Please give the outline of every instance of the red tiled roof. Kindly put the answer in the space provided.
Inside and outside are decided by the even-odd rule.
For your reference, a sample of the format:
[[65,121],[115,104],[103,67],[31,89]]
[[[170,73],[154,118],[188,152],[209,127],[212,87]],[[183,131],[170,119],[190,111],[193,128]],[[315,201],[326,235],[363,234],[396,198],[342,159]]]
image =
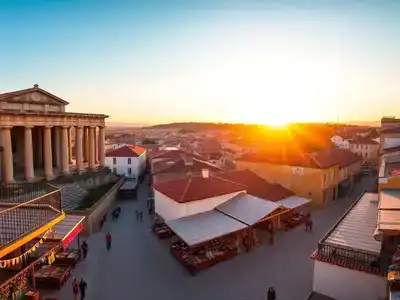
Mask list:
[[153,185],[154,189],[174,200],[179,203],[183,203],[205,199],[247,190],[245,186],[217,177],[212,177],[204,178],[200,176],[194,176],[187,178],[172,181],[157,183]]
[[246,154],[236,159],[237,161],[258,162],[263,163],[261,162],[279,165],[297,166],[301,167],[316,168],[314,161],[311,158],[308,153],[301,154],[291,153],[285,154],[280,152],[278,153],[264,153]]
[[337,165],[342,168],[349,166],[357,162],[362,160],[361,156],[351,152],[349,150],[332,147],[320,151],[312,153],[311,156],[318,167],[323,169],[331,167]]
[[201,160],[205,160],[205,158],[201,156],[181,150],[161,150],[160,152],[153,156],[152,155],[152,159],[158,158],[169,159],[176,159],[180,158],[184,155],[188,155]]
[[68,102],[46,91],[42,89],[37,86],[32,87],[34,88],[30,88],[16,91],[4,93],[0,94],[0,100],[6,100],[6,99],[22,95],[33,92],[40,92],[49,96],[64,104],[69,104]]
[[312,259],[342,267],[355,270],[364,272],[377,275],[381,275],[380,269],[376,267],[366,265],[357,263],[355,260],[343,258],[334,257],[333,255],[331,256],[325,256],[319,253],[316,249],[313,254],[309,257]]
[[156,162],[153,166],[152,174],[167,173],[182,173],[193,172],[191,173],[200,172],[206,168],[212,171],[218,172],[224,170],[219,167],[205,161],[200,160],[193,158],[193,165],[186,165],[183,157],[179,159],[163,161]]
[[244,170],[236,170],[219,174],[217,176],[228,180],[246,186],[246,192],[251,195],[267,200],[275,202],[295,194],[291,191],[278,184],[274,184],[270,183],[250,170],[246,169]]
[[376,145],[380,144],[376,141],[375,141],[368,137],[357,136],[353,138],[348,140],[350,142],[348,143],[354,144],[371,145]]
[[138,146],[132,145],[126,145],[110,151],[104,156],[109,157],[137,157],[146,152],[146,149]]

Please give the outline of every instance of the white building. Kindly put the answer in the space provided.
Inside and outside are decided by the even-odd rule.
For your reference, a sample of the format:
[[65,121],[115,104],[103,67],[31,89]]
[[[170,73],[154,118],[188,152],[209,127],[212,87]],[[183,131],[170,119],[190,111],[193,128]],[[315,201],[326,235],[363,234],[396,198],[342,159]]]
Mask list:
[[146,149],[135,145],[124,145],[108,152],[105,156],[105,162],[106,166],[110,168],[116,174],[125,176],[125,178],[130,179],[136,179],[142,174],[146,167]]
[[344,139],[341,137],[337,135],[336,135],[332,137],[331,138],[331,142],[338,148],[344,149],[348,149],[350,148],[350,144],[349,144],[348,140]]
[[348,141],[350,144],[350,151],[361,156],[364,160],[374,161],[378,159],[379,149],[380,147],[379,142],[377,142],[367,137],[363,137],[357,136]]
[[154,185],[154,190],[155,212],[162,218],[167,221],[184,217],[212,210],[217,206],[229,200],[238,194],[244,192],[246,188],[242,185],[222,179],[218,177],[209,177],[209,169],[204,169],[201,176],[195,176],[171,181],[163,182]]
[[342,300],[351,300],[358,299],[369,300],[386,299],[387,291],[386,282],[379,263],[381,255],[382,242],[374,238],[377,227],[378,215],[378,194],[364,193],[339,222],[321,240],[318,245],[318,249],[314,252],[311,258],[314,260],[314,272],[313,291],[317,294],[325,295],[333,299]]

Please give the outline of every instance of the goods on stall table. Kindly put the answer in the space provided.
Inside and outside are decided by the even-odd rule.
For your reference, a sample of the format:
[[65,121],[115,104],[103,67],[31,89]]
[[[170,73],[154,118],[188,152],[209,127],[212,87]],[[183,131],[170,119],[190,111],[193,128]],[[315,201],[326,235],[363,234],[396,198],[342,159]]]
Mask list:
[[71,265],[73,268],[77,264],[80,258],[80,254],[79,250],[75,249],[66,249],[56,254],[56,264],[63,265]]
[[176,258],[188,268],[191,273],[193,273],[198,270],[207,268],[218,263],[234,257],[237,253],[236,247],[232,244],[227,243],[224,239],[220,238],[208,242],[202,245],[201,249],[191,249],[182,241],[175,243],[171,246],[171,252],[174,256]]
[[164,223],[157,224],[157,223],[153,225],[153,232],[161,239],[169,237],[173,235],[173,233],[168,226]]
[[302,213],[293,212],[286,220],[284,220],[281,222],[285,224],[285,228],[290,229],[295,227],[305,222],[306,220],[306,215]]
[[70,275],[71,270],[69,266],[59,265],[58,266],[52,265],[47,265],[35,272],[34,276],[36,283],[39,287],[46,288],[60,288]]

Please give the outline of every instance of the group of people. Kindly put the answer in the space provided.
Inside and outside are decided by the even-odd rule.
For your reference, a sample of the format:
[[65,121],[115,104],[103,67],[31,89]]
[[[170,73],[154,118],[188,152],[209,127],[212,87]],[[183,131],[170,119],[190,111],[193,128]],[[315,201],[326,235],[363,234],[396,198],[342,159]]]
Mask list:
[[87,284],[82,277],[81,281],[78,284],[78,282],[76,278],[75,277],[73,281],[72,288],[73,288],[74,300],[78,300],[78,296],[80,291],[80,299],[83,300],[85,299],[86,290],[87,288]]

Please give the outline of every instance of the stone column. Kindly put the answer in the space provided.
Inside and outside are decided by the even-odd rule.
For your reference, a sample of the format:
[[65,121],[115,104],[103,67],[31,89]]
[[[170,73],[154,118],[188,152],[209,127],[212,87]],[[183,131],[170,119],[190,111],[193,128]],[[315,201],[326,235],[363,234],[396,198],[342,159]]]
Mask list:
[[43,132],[42,127],[36,127],[37,139],[35,146],[38,147],[34,150],[36,150],[36,162],[38,167],[42,168],[43,166]]
[[14,182],[13,165],[12,140],[11,142],[11,130],[12,126],[4,126],[6,127],[2,127],[2,138],[3,150],[2,154],[3,154],[2,158],[3,174],[2,178],[5,183],[10,183]]
[[75,127],[75,148],[76,168],[78,172],[84,171],[83,170],[83,127],[81,126],[77,126],[79,127]]
[[61,170],[63,174],[69,174],[69,152],[68,133],[68,127],[62,127],[61,130],[61,149],[60,153],[61,159]]
[[104,167],[105,165],[105,126],[100,126],[102,127],[99,127],[98,149],[99,155],[99,162],[101,167]]
[[95,127],[89,127],[89,168],[93,169],[94,167],[95,169]]
[[44,167],[45,175],[47,180],[51,180],[54,176],[53,169],[52,146],[51,135],[51,128],[50,126],[46,126],[45,128],[44,126],[43,137],[44,158]]
[[72,146],[72,136],[71,138],[72,132],[72,127],[69,127],[68,130],[68,152],[69,164],[72,164],[73,163]]
[[84,162],[88,162],[89,160],[89,141],[88,130],[89,128],[85,126],[84,128],[83,126],[83,156]]
[[60,127],[54,127],[54,134],[55,142],[54,140],[55,148],[55,154],[54,152],[55,160],[55,165],[57,168],[61,168],[61,146],[61,132]]
[[98,137],[99,137],[97,132],[97,128],[96,126],[94,130],[95,134],[95,163],[98,164],[99,162],[99,148]]
[[32,130],[33,126],[25,126],[24,131],[24,135],[25,139],[24,144],[25,172],[25,180],[30,181],[34,180],[34,174],[33,157],[32,136]]

